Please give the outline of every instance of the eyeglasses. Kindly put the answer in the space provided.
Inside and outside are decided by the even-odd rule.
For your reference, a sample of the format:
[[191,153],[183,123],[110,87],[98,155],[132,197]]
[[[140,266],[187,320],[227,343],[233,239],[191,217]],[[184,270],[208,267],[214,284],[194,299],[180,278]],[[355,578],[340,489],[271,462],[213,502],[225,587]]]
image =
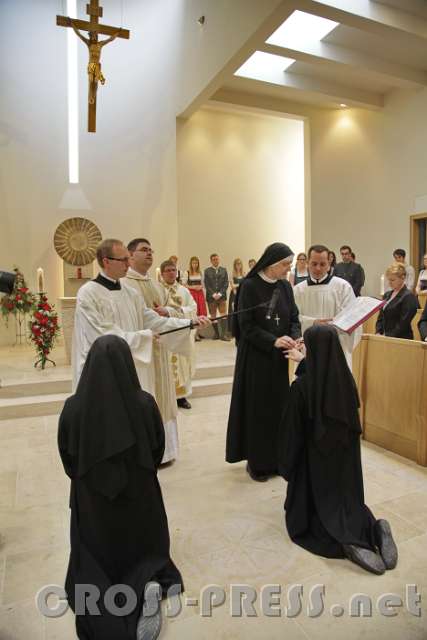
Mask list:
[[306,258],[297,258],[297,261],[306,261]]
[[128,257],[118,258],[109,256],[105,256],[108,258],[106,259],[118,261],[124,263],[129,261],[131,259]]

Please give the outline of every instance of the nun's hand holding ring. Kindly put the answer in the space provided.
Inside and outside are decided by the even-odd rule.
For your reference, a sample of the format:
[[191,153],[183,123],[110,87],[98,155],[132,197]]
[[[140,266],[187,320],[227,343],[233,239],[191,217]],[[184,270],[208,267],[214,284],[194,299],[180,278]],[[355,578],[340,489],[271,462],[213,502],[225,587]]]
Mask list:
[[274,344],[275,347],[281,349],[292,349],[296,347],[296,343],[293,339],[288,336],[285,335],[278,338],[276,340]]

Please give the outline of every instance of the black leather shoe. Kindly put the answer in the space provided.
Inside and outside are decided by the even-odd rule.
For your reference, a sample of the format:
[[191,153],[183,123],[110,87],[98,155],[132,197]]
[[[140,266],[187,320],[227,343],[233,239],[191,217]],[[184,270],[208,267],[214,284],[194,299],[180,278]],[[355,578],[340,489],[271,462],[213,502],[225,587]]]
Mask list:
[[191,405],[187,399],[185,398],[179,398],[181,399],[177,399],[177,403],[178,407],[186,409],[191,409]]
[[396,568],[398,559],[398,552],[397,547],[392,536],[391,528],[389,522],[383,519],[379,519],[375,525],[375,535],[378,548],[387,570]]
[[231,342],[231,338],[227,336],[222,336],[220,339],[223,341],[229,342],[230,340]]
[[250,464],[247,464],[246,469],[247,473],[248,473],[252,480],[259,482],[265,482],[269,479],[269,475],[262,473],[257,473],[252,470],[249,465]]
[[377,575],[381,575],[385,573],[386,569],[385,565],[380,555],[370,550],[353,545],[343,545],[343,549],[346,556],[350,560],[364,569]]

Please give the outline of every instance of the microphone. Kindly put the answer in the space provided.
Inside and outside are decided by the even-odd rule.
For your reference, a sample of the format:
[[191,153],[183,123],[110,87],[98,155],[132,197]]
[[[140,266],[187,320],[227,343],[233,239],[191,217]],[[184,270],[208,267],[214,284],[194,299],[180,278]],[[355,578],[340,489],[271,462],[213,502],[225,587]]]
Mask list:
[[276,288],[273,293],[267,309],[266,319],[270,320],[275,309],[276,308],[279,297],[279,290],[280,289]]

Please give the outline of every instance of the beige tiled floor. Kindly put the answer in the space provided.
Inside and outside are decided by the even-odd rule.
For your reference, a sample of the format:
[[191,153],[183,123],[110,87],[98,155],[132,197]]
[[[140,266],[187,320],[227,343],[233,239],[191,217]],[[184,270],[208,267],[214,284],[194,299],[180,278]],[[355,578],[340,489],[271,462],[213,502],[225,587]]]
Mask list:
[[[423,615],[417,618],[401,607],[395,617],[383,617],[376,610],[376,599],[385,592],[397,593],[405,600],[405,585],[416,584],[425,597],[427,590],[427,470],[371,445],[362,445],[367,501],[376,515],[390,520],[399,546],[400,559],[397,569],[379,577],[364,572],[347,561],[328,560],[309,554],[291,543],[284,528],[283,507],[285,484],[279,477],[262,485],[252,482],[245,473],[243,464],[227,465],[224,461],[224,447],[229,397],[219,396],[193,400],[193,410],[179,413],[180,459],[174,465],[159,472],[169,519],[173,557],[184,577],[187,597],[199,597],[202,587],[209,584],[223,585],[227,592],[227,604],[214,610],[211,618],[201,617],[197,608],[185,606],[178,618],[165,618],[162,636],[165,640],[184,639],[327,640],[411,640],[427,638],[427,603],[422,601]],[[61,619],[45,619],[36,612],[34,597],[38,589],[45,584],[63,584],[68,556],[68,484],[56,451],[57,416],[0,421],[0,640],[75,640],[73,616],[68,614]],[[294,583],[301,583],[304,589],[302,613],[295,618],[261,616],[259,600],[255,603],[257,618],[232,618],[229,613],[230,585],[234,583],[245,583],[257,588],[267,584],[282,584],[282,609],[287,605],[287,590]],[[317,584],[325,584],[325,613],[316,619],[308,617],[306,610],[310,588]],[[373,599],[372,617],[352,618],[347,613],[350,596],[363,592]],[[341,604],[347,609],[343,617],[335,617],[329,612],[333,604]]]

